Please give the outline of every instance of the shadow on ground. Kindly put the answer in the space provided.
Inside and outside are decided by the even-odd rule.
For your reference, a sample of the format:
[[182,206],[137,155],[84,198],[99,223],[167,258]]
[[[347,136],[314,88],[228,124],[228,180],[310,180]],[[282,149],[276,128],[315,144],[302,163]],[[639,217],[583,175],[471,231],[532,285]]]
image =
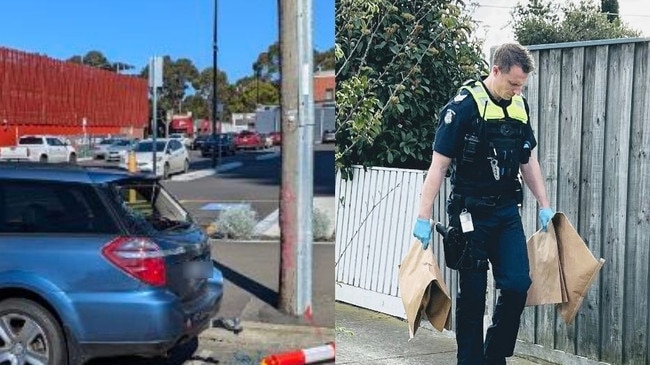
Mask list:
[[223,264],[222,264],[213,259],[214,266],[222,272],[224,278],[239,287],[244,289],[259,299],[271,306],[277,307],[279,299],[279,294],[275,291],[245,276]]

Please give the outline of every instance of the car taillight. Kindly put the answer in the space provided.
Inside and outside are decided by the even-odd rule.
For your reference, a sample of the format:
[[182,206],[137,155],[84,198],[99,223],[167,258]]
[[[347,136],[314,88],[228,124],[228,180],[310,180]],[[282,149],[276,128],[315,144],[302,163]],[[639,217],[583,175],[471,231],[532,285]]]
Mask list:
[[102,253],[109,261],[128,274],[141,281],[152,286],[162,286],[166,284],[166,269],[164,259],[164,255],[159,246],[147,238],[141,237],[119,237],[105,245],[102,249]]

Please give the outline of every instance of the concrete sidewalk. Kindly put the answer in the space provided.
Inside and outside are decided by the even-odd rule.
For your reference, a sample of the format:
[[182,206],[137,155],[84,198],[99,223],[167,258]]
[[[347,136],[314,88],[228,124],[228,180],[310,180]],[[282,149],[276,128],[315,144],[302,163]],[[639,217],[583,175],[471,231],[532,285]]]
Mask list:
[[[408,340],[409,335],[407,323],[400,319],[380,313],[338,302],[335,306],[336,316],[336,339],[337,353],[336,364],[364,364],[397,365],[433,364],[440,365],[453,365],[457,364],[456,353],[456,342],[454,337],[421,326],[412,341]],[[519,357],[512,357],[506,362],[510,365],[549,365],[549,363],[536,360],[529,360]]]
[[[283,313],[277,308],[279,283],[280,245],[279,241],[245,241],[211,240],[212,254],[215,265],[224,275],[224,296],[220,312],[217,317],[241,319],[243,331],[237,335],[223,328],[211,328],[202,333],[199,340],[206,348],[215,347],[219,353],[245,354],[258,362],[241,362],[248,364],[258,364],[261,357],[273,353],[321,346],[335,340],[334,329],[335,316],[334,309],[334,298],[335,286],[331,275],[334,271],[334,244],[314,244],[313,251],[311,310],[304,315],[294,316]],[[224,359],[229,357],[223,354]]]

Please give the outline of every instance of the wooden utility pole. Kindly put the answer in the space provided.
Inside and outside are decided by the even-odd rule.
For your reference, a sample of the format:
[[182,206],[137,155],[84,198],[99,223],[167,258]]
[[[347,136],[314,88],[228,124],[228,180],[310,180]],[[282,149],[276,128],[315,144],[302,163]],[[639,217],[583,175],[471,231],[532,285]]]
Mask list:
[[282,175],[280,205],[281,244],[280,295],[279,308],[287,313],[295,315],[304,315],[307,320],[311,320],[312,266],[313,233],[312,229],[313,207],[313,56],[311,14],[311,0],[278,0],[280,27],[281,105],[282,131]]
[[282,143],[282,162],[280,206],[281,246],[279,295],[279,308],[286,313],[298,315],[296,299],[297,273],[296,258],[298,234],[298,215],[297,196],[298,192],[297,161],[299,146],[298,123],[298,75],[297,20],[296,16],[297,8],[297,0],[278,0],[280,39],[281,107]]

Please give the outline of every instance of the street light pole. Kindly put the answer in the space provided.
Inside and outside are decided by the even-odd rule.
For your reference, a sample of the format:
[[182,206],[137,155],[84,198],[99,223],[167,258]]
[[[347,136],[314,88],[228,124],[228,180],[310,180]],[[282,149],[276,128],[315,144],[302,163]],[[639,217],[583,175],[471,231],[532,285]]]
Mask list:
[[[218,0],[214,0],[213,38],[213,82],[212,105],[212,140],[214,144],[212,151],[212,167],[215,168],[221,165],[221,146],[217,144],[222,141],[217,141],[216,123],[218,112],[217,79],[217,52],[218,54],[217,38]],[[215,152],[214,148],[218,148],[218,156]]]

